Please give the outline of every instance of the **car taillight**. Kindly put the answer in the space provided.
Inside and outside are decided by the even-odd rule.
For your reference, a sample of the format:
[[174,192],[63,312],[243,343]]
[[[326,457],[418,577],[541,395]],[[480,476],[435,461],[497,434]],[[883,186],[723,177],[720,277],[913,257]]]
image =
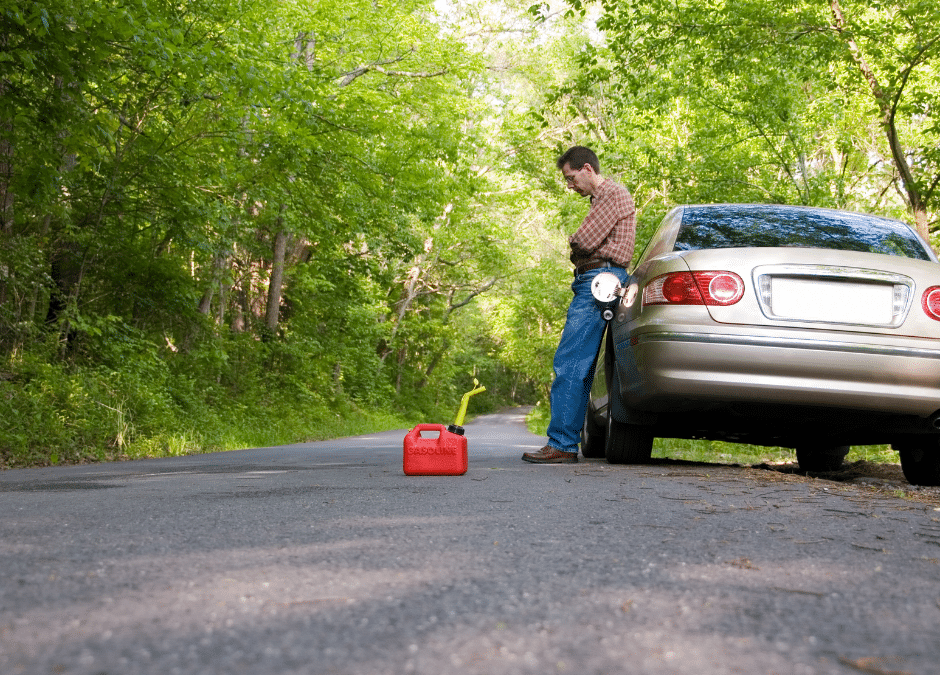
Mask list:
[[933,286],[926,289],[922,296],[922,307],[924,312],[932,319],[940,321],[940,286]]
[[724,306],[736,304],[744,295],[744,282],[737,274],[727,271],[698,271],[694,272],[675,272],[656,277],[647,284],[643,292],[643,305],[668,305],[672,304]]

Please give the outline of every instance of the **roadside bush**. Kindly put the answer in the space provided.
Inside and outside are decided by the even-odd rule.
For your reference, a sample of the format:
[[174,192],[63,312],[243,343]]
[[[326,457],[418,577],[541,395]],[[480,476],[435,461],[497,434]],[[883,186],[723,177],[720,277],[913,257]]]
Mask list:
[[[93,325],[86,323],[70,358],[63,361],[57,344],[33,344],[32,351],[15,353],[0,369],[0,468],[127,459],[257,447],[367,433],[392,428],[408,428],[418,422],[452,422],[463,393],[473,387],[473,351],[462,360],[465,376],[450,367],[441,369],[420,388],[410,384],[397,393],[375,355],[357,354],[347,369],[343,361],[327,362],[317,356],[319,347],[313,338],[294,335],[264,343],[245,334],[205,337],[188,350],[149,341],[144,334],[117,320],[101,319]],[[509,388],[496,370],[486,372],[488,393],[471,399],[469,415],[490,411],[508,402],[503,394]]]

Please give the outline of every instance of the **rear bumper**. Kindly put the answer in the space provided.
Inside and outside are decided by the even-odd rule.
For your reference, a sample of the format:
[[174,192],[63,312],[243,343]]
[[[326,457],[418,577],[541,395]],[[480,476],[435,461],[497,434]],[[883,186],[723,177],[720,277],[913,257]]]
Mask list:
[[848,340],[810,338],[769,334],[753,335],[661,330],[638,332],[630,341],[616,344],[618,363],[630,363],[627,372],[621,371],[622,392],[628,408],[656,412],[704,409],[722,404],[755,403],[786,406],[832,408],[928,418],[940,409],[940,340],[934,350],[932,341],[913,339],[881,345]]

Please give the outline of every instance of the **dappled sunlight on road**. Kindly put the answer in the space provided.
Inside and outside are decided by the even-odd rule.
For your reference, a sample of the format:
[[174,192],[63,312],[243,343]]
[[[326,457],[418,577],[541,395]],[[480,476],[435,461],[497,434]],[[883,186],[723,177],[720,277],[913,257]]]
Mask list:
[[0,476],[0,563],[7,574],[0,588],[0,672],[73,674],[230,673],[440,674],[600,673],[685,674],[768,673],[844,675],[846,667],[932,675],[940,653],[936,648],[940,523],[934,507],[871,492],[867,488],[741,467],[687,463],[616,466],[600,461],[545,467],[522,463],[513,445],[541,442],[516,424],[508,426],[481,421],[469,429],[471,466],[466,476],[413,477],[402,474],[400,432],[374,442],[342,441],[112,467],[84,467]]

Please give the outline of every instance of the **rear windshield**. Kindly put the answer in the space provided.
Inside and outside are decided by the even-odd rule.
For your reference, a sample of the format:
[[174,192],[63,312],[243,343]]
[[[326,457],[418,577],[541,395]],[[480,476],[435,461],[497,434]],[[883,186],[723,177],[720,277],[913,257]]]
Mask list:
[[674,250],[752,247],[807,247],[876,253],[925,260],[933,260],[910,226],[898,221],[859,214],[794,207],[751,205],[715,205],[717,206],[686,207]]

